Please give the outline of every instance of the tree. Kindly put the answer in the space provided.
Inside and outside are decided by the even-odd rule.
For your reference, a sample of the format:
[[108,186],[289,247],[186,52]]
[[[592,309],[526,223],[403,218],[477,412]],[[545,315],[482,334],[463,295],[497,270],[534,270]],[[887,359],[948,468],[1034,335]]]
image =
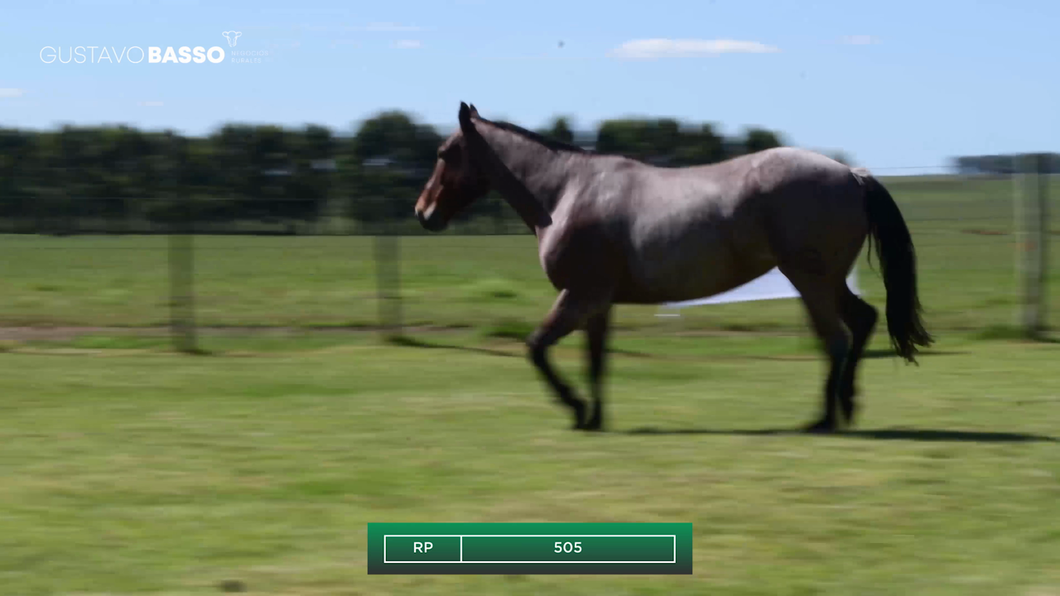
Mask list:
[[703,124],[697,129],[689,129],[682,132],[681,142],[675,153],[674,160],[674,166],[688,166],[715,163],[724,160],[726,156],[723,138],[715,133],[712,124]]
[[[443,139],[439,132],[402,111],[388,110],[367,119],[350,135],[339,136],[321,125],[289,130],[278,126],[229,123],[204,138],[184,136],[171,131],[143,131],[127,126],[80,127],[66,126],[47,132],[0,128],[0,217],[15,218],[25,229],[74,231],[74,225],[87,220],[105,223],[108,230],[128,229],[145,215],[149,221],[171,222],[191,216],[197,221],[218,223],[249,219],[286,222],[317,219],[332,199],[338,199],[346,214],[364,222],[409,221],[412,205],[437,162],[437,150]],[[693,125],[670,118],[630,118],[605,121],[594,131],[573,131],[570,117],[557,115],[541,134],[603,153],[618,154],[661,166],[685,166],[718,162],[727,157],[783,144],[777,133],[754,127],[738,138],[725,138],[710,123]],[[515,216],[499,196],[492,192],[458,214],[457,220],[487,217],[496,220]],[[1011,171],[1011,156],[965,156],[956,161],[962,171]]]
[[655,149],[652,145],[651,122],[646,120],[631,119],[606,120],[600,126],[597,133],[596,150],[601,153],[622,155],[644,161],[650,161],[656,153]]
[[34,192],[33,168],[37,150],[36,136],[15,129],[0,129],[0,216],[11,217],[24,217],[31,212]]
[[437,150],[443,140],[432,127],[416,123],[409,115],[398,111],[387,111],[365,121],[349,141],[344,151],[342,166],[349,171],[343,178],[344,190],[349,193],[348,213],[365,222],[377,222],[405,217],[410,213],[416,194],[426,180],[437,161]]
[[664,118],[648,122],[643,130],[646,137],[647,144],[650,148],[651,158],[658,163],[668,165],[672,163],[677,152],[682,144],[682,133],[680,125],[674,118]]
[[746,153],[753,153],[776,147],[781,147],[783,143],[777,134],[771,131],[755,127],[746,130],[743,140],[743,148]]
[[311,125],[290,136],[293,169],[288,184],[288,194],[292,201],[285,212],[291,216],[306,220],[316,219],[327,204],[332,189],[337,143],[329,129],[319,126]]
[[599,128],[596,145],[597,152],[623,155],[652,164],[671,166],[684,166],[714,163],[747,152],[749,147],[756,151],[781,144],[778,137],[770,131],[752,128],[745,139],[726,139],[716,133],[710,123],[693,126],[683,125],[673,118],[657,119],[629,119],[604,121]]
[[560,116],[554,119],[551,125],[547,128],[538,132],[543,135],[565,143],[574,144],[574,134],[566,117]]
[[387,111],[378,114],[362,123],[354,138],[353,153],[363,161],[375,159],[382,160],[407,168],[424,167],[435,162],[437,149],[443,140],[432,127],[416,123],[408,114],[398,111]]
[[209,137],[211,152],[214,157],[216,173],[214,177],[214,188],[219,199],[232,202],[234,212],[239,213],[246,209],[256,189],[254,167],[248,149],[254,141],[254,132],[251,126],[240,124],[227,124]]

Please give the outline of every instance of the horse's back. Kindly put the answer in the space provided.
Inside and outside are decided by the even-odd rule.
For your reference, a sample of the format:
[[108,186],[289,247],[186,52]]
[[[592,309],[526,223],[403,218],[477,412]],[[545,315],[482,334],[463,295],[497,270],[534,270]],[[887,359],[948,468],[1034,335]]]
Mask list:
[[648,303],[695,298],[719,293],[759,276],[770,268],[762,227],[752,212],[754,207],[745,203],[748,160],[739,159],[703,166],[680,168],[647,167],[630,171],[630,189],[625,199],[626,244],[629,264],[629,288],[622,293],[627,301]]
[[775,148],[709,166],[669,169],[651,168],[640,171],[629,200],[629,226],[630,300],[652,302],[703,297],[721,293],[761,276],[791,254],[807,250],[819,254],[838,254],[843,261],[854,246],[853,260],[867,231],[860,183],[847,166],[815,152],[794,148]]

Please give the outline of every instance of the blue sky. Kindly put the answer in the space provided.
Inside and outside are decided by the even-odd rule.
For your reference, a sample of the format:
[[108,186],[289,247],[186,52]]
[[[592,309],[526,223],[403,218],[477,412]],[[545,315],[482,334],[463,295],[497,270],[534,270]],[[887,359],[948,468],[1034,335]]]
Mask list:
[[[459,101],[474,102],[484,116],[537,128],[559,113],[571,116],[579,129],[620,116],[668,116],[692,122],[712,121],[727,135],[753,124],[781,131],[792,145],[847,152],[857,163],[895,175],[945,165],[953,155],[1060,149],[1057,25],[1060,21],[1060,2],[1043,0],[977,2],[937,0],[875,2],[723,0],[628,2],[462,0],[196,2],[192,0],[35,1],[6,3],[0,14],[0,126],[49,128],[65,122],[80,124],[117,123],[203,135],[226,121],[278,123],[291,126],[316,123],[347,131],[380,109],[400,108],[444,129],[455,125]],[[51,45],[67,60],[73,46],[113,47],[222,46],[228,54],[220,64],[131,64],[127,62],[43,63],[40,50]],[[259,62],[233,63],[236,51],[264,53]],[[221,32],[241,31],[236,47],[230,47]]]

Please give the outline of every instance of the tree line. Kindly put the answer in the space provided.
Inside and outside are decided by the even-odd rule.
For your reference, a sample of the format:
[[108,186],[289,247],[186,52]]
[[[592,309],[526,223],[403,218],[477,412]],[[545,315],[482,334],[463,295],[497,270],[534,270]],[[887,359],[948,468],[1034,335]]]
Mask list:
[[[972,175],[1007,175],[1014,174],[1020,166],[1016,162],[1013,155],[997,155],[964,156],[954,159],[954,166],[958,173]],[[1060,154],[1048,153],[1045,156],[1045,173],[1052,174],[1060,173]]]
[[[409,219],[411,205],[435,164],[437,148],[446,134],[402,111],[388,110],[365,120],[349,135],[316,124],[294,129],[270,125],[227,124],[206,137],[183,136],[172,131],[144,131],[124,125],[95,127],[64,126],[50,131],[0,129],[0,219],[18,223],[15,227],[28,231],[88,219],[113,223],[117,232],[122,224],[187,222],[223,224],[239,221],[312,222],[324,217],[340,217],[368,224]],[[591,132],[574,132],[568,119],[559,116],[540,133],[602,153],[619,154],[665,166],[705,164],[783,144],[779,133],[753,127],[735,138],[719,134],[711,124],[692,125],[665,118],[608,120]],[[500,197],[491,196],[473,205],[464,218],[511,218]]]

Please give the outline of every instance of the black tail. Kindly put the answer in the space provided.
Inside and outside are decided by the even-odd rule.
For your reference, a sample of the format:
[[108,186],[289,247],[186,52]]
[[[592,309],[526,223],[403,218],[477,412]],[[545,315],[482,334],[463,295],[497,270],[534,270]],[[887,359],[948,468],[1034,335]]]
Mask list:
[[900,210],[888,191],[876,178],[866,173],[859,173],[858,177],[866,187],[866,208],[868,217],[870,237],[870,252],[872,239],[876,240],[876,253],[879,260],[886,292],[886,316],[890,338],[895,351],[909,362],[916,363],[917,346],[928,347],[934,340],[925,329],[921,317],[922,308],[918,297],[917,284],[916,256],[911,236]]

